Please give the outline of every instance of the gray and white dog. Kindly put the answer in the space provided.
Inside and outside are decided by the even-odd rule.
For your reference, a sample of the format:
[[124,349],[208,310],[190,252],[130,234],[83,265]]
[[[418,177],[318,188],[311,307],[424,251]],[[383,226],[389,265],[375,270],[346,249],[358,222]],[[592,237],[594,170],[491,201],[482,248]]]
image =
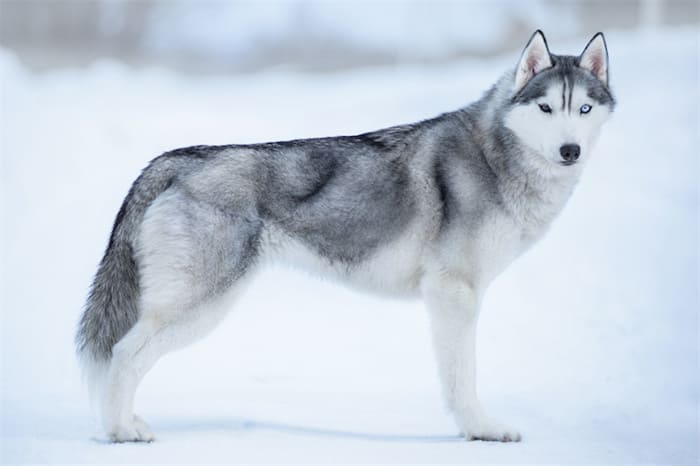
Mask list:
[[490,282],[547,230],[570,196],[602,126],[616,105],[608,84],[608,56],[603,34],[597,33],[579,56],[552,55],[541,31],[534,32],[515,69],[504,75],[478,102],[436,118],[359,135],[247,145],[189,147],[168,152],[153,160],[133,184],[116,218],[106,252],[97,271],[77,333],[78,352],[90,385],[99,397],[104,430],[112,441],[150,441],[154,438],[145,422],[133,413],[134,394],[141,380],[163,354],[199,339],[220,322],[253,273],[269,261],[288,261],[359,287],[390,294],[422,296],[429,310],[438,365],[446,402],[466,439],[519,441],[518,431],[487,416],[477,398],[475,378],[475,335],[481,299]]

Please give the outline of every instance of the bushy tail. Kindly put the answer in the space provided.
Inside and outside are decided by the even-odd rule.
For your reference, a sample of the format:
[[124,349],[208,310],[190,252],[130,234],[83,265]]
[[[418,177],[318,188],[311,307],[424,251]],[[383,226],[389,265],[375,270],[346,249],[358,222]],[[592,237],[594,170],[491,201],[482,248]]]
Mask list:
[[[132,246],[127,242],[116,238],[114,231],[110,243],[100,264],[92,285],[79,326],[76,339],[78,354],[85,378],[93,400],[106,374],[114,345],[122,338],[135,323],[138,318],[138,300],[139,294],[138,271],[133,255]],[[119,216],[115,228],[115,232],[119,227]],[[120,212],[125,210],[126,202]]]
[[173,152],[154,159],[133,184],[119,211],[114,224],[109,243],[92,284],[76,336],[77,351],[86,381],[93,397],[108,369],[114,345],[133,327],[139,316],[138,302],[140,293],[138,264],[135,259],[133,246],[137,231],[146,210],[156,197],[169,187],[178,167],[177,159],[182,160],[181,154]]

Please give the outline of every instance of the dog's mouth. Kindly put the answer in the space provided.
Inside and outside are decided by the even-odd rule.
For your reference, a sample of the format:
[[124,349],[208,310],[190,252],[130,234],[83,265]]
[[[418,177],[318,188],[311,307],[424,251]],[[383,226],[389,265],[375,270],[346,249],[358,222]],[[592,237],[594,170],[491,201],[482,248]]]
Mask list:
[[579,161],[573,160],[569,160],[571,161],[560,161],[559,164],[565,166],[570,166],[574,165]]

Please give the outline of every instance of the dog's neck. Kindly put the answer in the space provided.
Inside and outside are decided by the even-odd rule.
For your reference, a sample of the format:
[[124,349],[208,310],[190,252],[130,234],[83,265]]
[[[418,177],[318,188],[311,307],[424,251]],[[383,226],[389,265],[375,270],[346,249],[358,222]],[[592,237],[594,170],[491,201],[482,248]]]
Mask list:
[[[503,205],[507,212],[522,225],[525,233],[529,232],[534,235],[545,230],[560,213],[571,195],[580,177],[580,167],[566,167],[572,169],[567,172],[559,170],[547,170],[548,167],[539,167],[534,163],[530,163],[526,160],[521,160],[514,163],[501,163],[496,166],[498,182],[498,189],[504,201]],[[523,154],[523,158],[532,160],[535,156],[541,161],[548,163],[537,154]]]

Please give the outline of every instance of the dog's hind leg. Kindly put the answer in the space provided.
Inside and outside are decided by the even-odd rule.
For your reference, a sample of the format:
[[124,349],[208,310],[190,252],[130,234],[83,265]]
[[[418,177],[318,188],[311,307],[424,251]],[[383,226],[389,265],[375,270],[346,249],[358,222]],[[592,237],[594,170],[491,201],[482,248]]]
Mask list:
[[467,440],[520,441],[521,436],[517,431],[487,416],[478,400],[476,386],[476,329],[479,311],[480,295],[478,291],[463,280],[443,275],[436,277],[428,277],[423,284],[423,294],[430,314],[433,339],[444,395],[448,408],[453,414],[462,433]]
[[103,428],[110,439],[115,442],[136,441],[153,441],[153,435],[145,424],[133,414],[133,399],[136,388],[139,382],[157,358],[149,345],[157,331],[156,323],[151,320],[141,319],[136,324],[115,346],[112,351],[112,357],[104,386],[101,402]]
[[105,431],[110,439],[115,442],[136,441],[152,441],[154,437],[146,423],[133,413],[134,399],[137,387],[143,378],[161,356],[169,352],[187,345],[201,338],[214,328],[223,318],[233,295],[239,290],[238,284],[231,291],[222,296],[188,309],[183,308],[181,314],[174,319],[166,316],[172,315],[172,308],[166,313],[160,313],[153,309],[146,311],[133,328],[115,345],[102,399],[102,417]]
[[114,347],[102,394],[102,419],[105,430],[110,439],[117,442],[130,441],[149,441],[154,438],[148,427],[133,411],[134,396],[139,383],[162,355],[196,341],[215,327],[225,316],[232,299],[241,292],[244,285],[251,277],[258,253],[262,224],[251,214],[232,215],[214,206],[199,202],[180,192],[172,191],[165,193],[154,202],[145,215],[135,247],[140,286],[139,317],[136,323]]

